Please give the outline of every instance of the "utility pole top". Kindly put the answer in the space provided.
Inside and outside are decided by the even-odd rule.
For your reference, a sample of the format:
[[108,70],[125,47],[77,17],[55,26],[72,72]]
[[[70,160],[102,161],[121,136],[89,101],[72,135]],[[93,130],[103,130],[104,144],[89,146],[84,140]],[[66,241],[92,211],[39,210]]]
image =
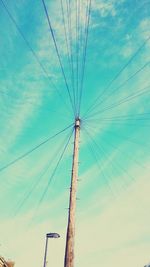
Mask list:
[[76,118],[75,123],[75,127],[80,127],[80,119],[78,118]]

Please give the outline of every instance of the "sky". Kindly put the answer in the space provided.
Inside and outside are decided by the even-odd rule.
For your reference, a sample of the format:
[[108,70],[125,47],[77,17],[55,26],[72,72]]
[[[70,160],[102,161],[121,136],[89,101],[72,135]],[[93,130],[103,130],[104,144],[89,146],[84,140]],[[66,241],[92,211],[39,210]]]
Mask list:
[[61,235],[59,239],[51,239],[48,244],[47,267],[52,266],[59,267],[63,266],[65,245],[73,148],[73,128],[75,117],[81,117],[79,165],[79,174],[77,196],[75,252],[75,266],[82,267],[93,267],[123,266],[142,267],[150,262],[150,214],[149,210],[150,204],[149,192],[150,184],[150,144],[149,140],[150,100],[150,1],[124,0],[119,1],[113,0],[108,1],[100,0],[71,0],[69,5],[69,1],[53,0],[44,0],[50,21],[49,26],[42,1],[20,0],[13,1],[7,0],[0,0],[0,156],[0,254],[6,258],[14,260],[16,267],[34,266],[39,267],[43,266],[45,235],[49,232],[57,232]]

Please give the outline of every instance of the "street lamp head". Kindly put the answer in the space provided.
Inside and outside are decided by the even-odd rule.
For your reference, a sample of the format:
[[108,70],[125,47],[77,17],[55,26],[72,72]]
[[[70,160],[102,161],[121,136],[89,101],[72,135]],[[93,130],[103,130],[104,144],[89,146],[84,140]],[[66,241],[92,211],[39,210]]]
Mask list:
[[47,260],[46,262],[47,252],[48,242],[48,238],[58,238],[61,236],[57,233],[47,233],[46,235],[46,239],[45,252],[44,259],[44,263],[43,267],[46,267],[46,264]]
[[57,233],[47,233],[46,236],[48,238],[60,238],[60,235]]

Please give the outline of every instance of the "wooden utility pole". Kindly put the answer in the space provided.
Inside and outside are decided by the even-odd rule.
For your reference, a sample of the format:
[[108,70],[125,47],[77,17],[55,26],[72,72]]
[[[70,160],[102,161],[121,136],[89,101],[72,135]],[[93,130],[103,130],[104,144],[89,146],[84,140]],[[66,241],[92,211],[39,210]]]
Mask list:
[[80,120],[78,117],[75,121],[75,125],[74,144],[74,151],[73,155],[72,172],[71,182],[70,193],[69,212],[68,219],[68,223],[66,241],[66,247],[65,254],[64,267],[74,267],[74,250],[75,230],[75,219],[76,199],[77,184],[78,172],[78,165],[79,149],[79,145],[80,125]]

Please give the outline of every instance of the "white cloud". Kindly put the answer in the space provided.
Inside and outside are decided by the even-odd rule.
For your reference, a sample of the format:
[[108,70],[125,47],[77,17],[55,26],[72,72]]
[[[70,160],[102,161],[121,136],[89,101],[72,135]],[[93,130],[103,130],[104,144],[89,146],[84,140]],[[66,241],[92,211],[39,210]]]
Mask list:
[[[4,138],[2,141],[0,146],[3,151],[9,150],[10,146],[12,146],[15,142],[27,123],[27,120],[33,116],[33,110],[34,112],[41,101],[40,93],[32,103],[26,101],[26,97],[20,97],[19,102],[23,102],[21,104],[17,102],[13,104],[13,107],[9,115],[8,113],[5,117],[5,128],[3,128],[4,133],[5,131],[5,136],[7,135],[7,139]],[[29,90],[28,93],[26,93],[30,99],[30,94],[32,99],[32,94],[31,90],[29,94]],[[12,132],[9,135],[8,133]],[[7,120],[7,124],[6,122]]]
[[[81,209],[81,218],[78,217],[76,245],[76,261],[78,266],[95,267],[103,266],[104,267],[120,265],[124,267],[128,266],[139,267],[143,265],[149,261],[149,241],[146,236],[149,236],[149,226],[150,220],[148,212],[149,208],[149,172],[139,173],[135,171],[135,175],[137,180],[123,195],[119,194],[118,198],[110,203],[110,199],[105,198],[105,191],[99,191],[90,197],[88,201],[88,207],[84,207],[83,218]],[[9,257],[16,261],[16,267],[20,266],[24,267],[28,264],[37,267],[42,265],[44,252],[44,237],[46,232],[53,231],[58,231],[61,235],[60,240],[51,240],[49,249],[48,262],[47,266],[53,266],[60,267],[63,263],[63,259],[65,240],[65,234],[67,213],[67,209],[65,214],[52,218],[52,216],[38,224],[30,225],[30,229],[27,230],[28,221],[33,217],[33,211],[20,217],[15,218],[2,221],[0,233],[2,246],[2,255]],[[42,91],[39,90],[36,100],[33,104],[27,103],[20,106],[18,112],[18,103],[16,102],[13,107],[13,113],[8,116],[6,121],[8,125],[5,129],[4,134],[8,136],[11,129],[11,137],[6,139],[6,143],[1,143],[3,151],[8,149],[16,142],[18,137],[34,114],[36,110],[37,105],[41,103]],[[49,49],[48,30],[47,31],[47,37],[44,37],[37,41],[38,53],[40,57],[48,65],[49,64],[48,55],[50,55],[52,69],[56,62],[51,49]],[[109,15],[116,16],[116,8],[115,10],[116,1],[110,2],[109,4],[103,1],[95,1],[93,7],[104,17]],[[51,211],[55,210],[66,202],[66,193],[52,203],[49,209],[49,203],[43,204],[40,211],[40,215],[46,213],[51,215]],[[88,183],[89,188],[95,173],[95,167],[83,174],[85,178],[82,187]],[[62,26],[60,21],[55,21],[54,25],[57,30],[57,36],[62,42],[63,32]],[[27,90],[22,94],[20,101],[24,101],[26,97],[31,98],[35,92]],[[38,167],[30,170],[30,175],[35,175],[43,165],[42,161]],[[114,151],[108,161],[102,166],[106,169],[110,161],[115,159],[116,152]],[[22,164],[18,169],[12,170],[16,173],[22,174]],[[36,76],[38,69],[33,69],[32,66],[27,66]],[[39,35],[42,33],[43,29],[47,29],[47,25],[44,21]],[[128,57],[131,52],[126,50],[124,55]],[[98,132],[96,128],[92,135],[96,136]],[[62,46],[63,55],[66,55],[63,44]],[[130,106],[126,106],[126,112],[130,111]],[[55,77],[55,73],[51,72],[51,76]],[[144,21],[142,27],[147,27]],[[140,81],[141,86],[145,77]],[[123,111],[124,107],[122,107],[119,112]],[[103,211],[98,209],[103,207]],[[57,9],[56,5],[54,15]],[[124,95],[124,92],[119,96]],[[46,156],[42,159],[44,161]]]
[[[78,253],[77,255],[81,260],[83,265],[90,266],[88,261],[95,262],[95,266],[103,265],[104,266],[116,266],[117,264],[123,266],[144,266],[145,263],[149,261],[149,254],[148,249],[150,241],[148,238],[149,234],[149,226],[150,218],[148,214],[149,200],[148,194],[149,182],[149,171],[143,173],[137,174],[137,181],[125,192],[116,199],[110,203],[106,209],[102,211],[101,215],[91,214],[89,218],[88,209],[84,214],[84,218],[80,213],[80,221],[78,221],[78,230],[77,235],[81,237],[77,241],[77,248]],[[96,195],[94,203],[101,197]],[[78,264],[81,263],[79,259]]]
[[139,25],[139,29],[141,36],[143,39],[147,39],[150,35],[150,30],[149,32],[150,26],[150,18],[146,17],[148,18],[145,18],[141,21]]
[[92,7],[95,10],[93,11],[98,11],[102,17],[111,16],[109,15],[114,16],[116,15],[116,3],[118,2],[114,1],[108,1],[110,2],[102,1],[103,0],[99,1],[95,0],[94,2],[93,0]]
[[[87,208],[84,213],[79,213],[77,217],[76,244],[76,263],[79,267],[85,265],[89,267],[93,264],[98,267],[102,263],[104,267],[113,266],[120,263],[122,267],[130,266],[137,267],[144,266],[149,260],[149,231],[150,217],[148,212],[150,203],[149,202],[149,170],[141,173],[137,173],[137,180],[126,191],[115,200],[111,201],[102,212],[94,213]],[[65,236],[67,213],[59,215],[59,219],[50,216],[50,209],[49,211],[49,219],[37,224],[31,225],[27,229],[28,221],[32,216],[32,212],[20,217],[3,221],[1,221],[1,228],[0,232],[1,238],[1,252],[5,257],[9,257],[16,261],[16,267],[21,265],[23,267],[30,263],[33,266],[41,266],[43,262],[45,239],[45,234],[48,232],[58,232],[62,237],[58,240],[49,240],[48,255],[48,266],[54,265],[58,267],[62,266],[65,244]],[[89,206],[94,207],[101,197],[97,193],[92,201]],[[64,194],[59,198],[56,206],[59,206],[66,197]],[[46,209],[48,213],[48,203]]]

